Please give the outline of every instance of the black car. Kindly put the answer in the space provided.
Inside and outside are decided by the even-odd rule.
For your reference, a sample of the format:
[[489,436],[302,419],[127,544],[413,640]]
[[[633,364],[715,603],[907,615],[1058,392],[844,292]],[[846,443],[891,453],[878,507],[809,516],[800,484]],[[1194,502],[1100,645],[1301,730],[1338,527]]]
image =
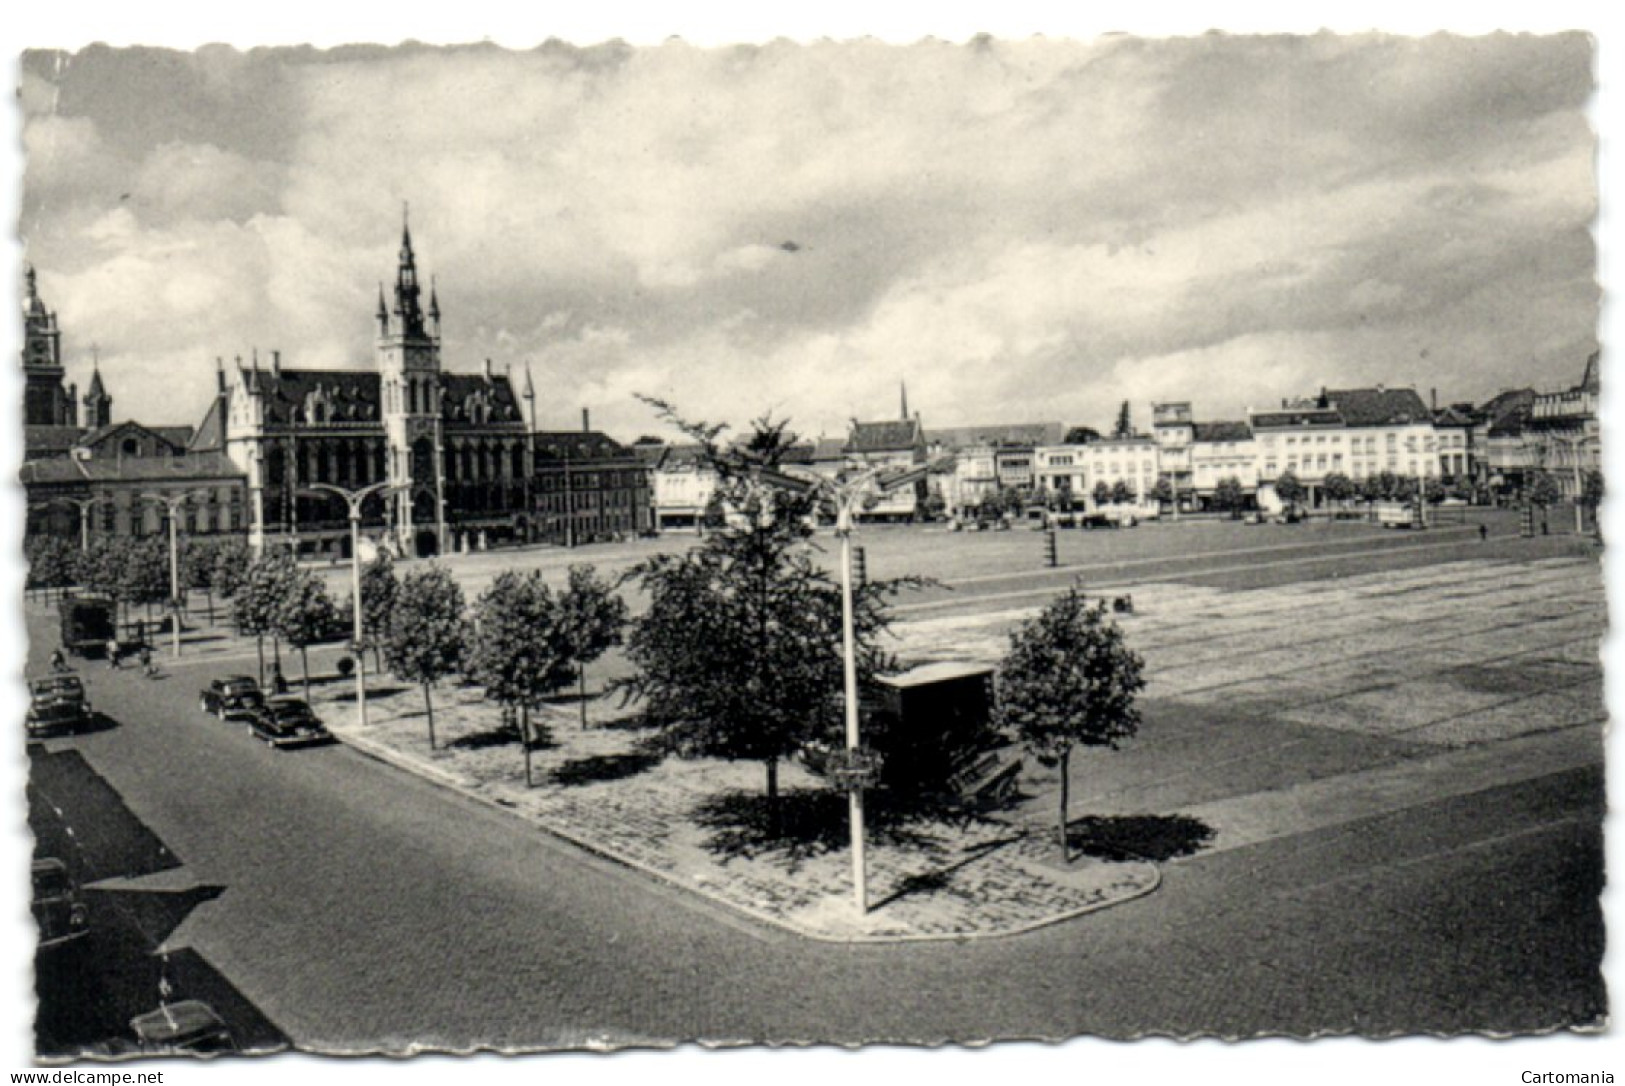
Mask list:
[[89,934],[89,914],[80,897],[78,888],[62,861],[54,858],[41,858],[32,863],[33,902],[32,911],[39,928],[39,949],[48,949],[72,943]]
[[275,749],[331,742],[332,736],[303,699],[278,695],[269,699],[247,719],[249,732]]
[[214,680],[200,692],[200,707],[203,712],[216,716],[223,720],[246,719],[263,707],[264,698],[255,679],[247,676],[231,676]]
[[26,717],[27,734],[31,737],[74,732],[89,725],[91,721],[91,706],[79,676],[67,674],[50,676],[33,680],[30,684],[30,702]]

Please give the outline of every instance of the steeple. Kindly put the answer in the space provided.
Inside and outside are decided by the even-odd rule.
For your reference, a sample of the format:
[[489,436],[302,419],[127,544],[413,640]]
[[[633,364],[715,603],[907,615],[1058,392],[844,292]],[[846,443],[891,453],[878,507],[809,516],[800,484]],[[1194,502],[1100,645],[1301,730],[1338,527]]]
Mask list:
[[431,287],[428,314],[431,325],[431,333],[437,337],[440,333],[440,322],[441,316],[438,301],[435,280],[431,275]]
[[110,425],[112,397],[106,392],[99,370],[99,353],[93,345],[93,375],[83,403],[86,409],[85,420],[85,428],[93,430]]
[[378,303],[376,316],[379,326],[379,335],[388,335],[388,323],[389,319],[383,284],[381,280],[378,285]]
[[405,206],[403,204],[403,230],[395,295],[394,315],[401,321],[401,333],[407,337],[421,338],[425,335],[424,316],[420,303],[421,294]]

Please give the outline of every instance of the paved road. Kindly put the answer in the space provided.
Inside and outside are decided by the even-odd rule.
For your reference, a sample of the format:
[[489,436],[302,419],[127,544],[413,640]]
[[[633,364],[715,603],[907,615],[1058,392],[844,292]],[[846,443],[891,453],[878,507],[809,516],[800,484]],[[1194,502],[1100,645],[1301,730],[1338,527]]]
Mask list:
[[180,666],[164,681],[94,671],[95,698],[118,726],[48,746],[74,748],[181,865],[131,883],[210,887],[167,936],[167,948],[189,948],[297,1045],[326,1050],[568,1045],[607,1040],[930,1040],[1079,1034],[1192,1033],[1537,1029],[1593,1019],[1604,1012],[1600,976],[1601,768],[1575,770],[1361,822],[1169,864],[1162,890],[1144,901],[1022,937],[964,945],[833,948],[762,929],[635,874],[584,856],[515,821],[339,747],[275,753],[196,711],[199,669]]

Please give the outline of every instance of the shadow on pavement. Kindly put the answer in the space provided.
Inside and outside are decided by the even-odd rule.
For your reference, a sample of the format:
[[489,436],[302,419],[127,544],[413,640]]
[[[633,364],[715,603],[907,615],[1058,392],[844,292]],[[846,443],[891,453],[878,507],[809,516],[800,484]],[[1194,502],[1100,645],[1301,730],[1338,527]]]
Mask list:
[[61,858],[80,885],[115,877],[137,877],[178,867],[182,862],[127,809],[118,793],[86,763],[77,750],[46,751],[43,747],[31,747],[28,785],[29,821],[36,838],[35,855]]
[[1195,854],[1211,842],[1216,832],[1201,820],[1183,815],[1129,815],[1125,816],[1089,816],[1069,822],[1068,837],[1071,848],[1082,855],[1104,860],[1148,860],[1160,862]]
[[551,783],[567,786],[580,786],[594,783],[621,780],[635,776],[659,765],[664,760],[657,754],[642,752],[600,755],[576,759],[564,763],[553,770],[549,776]]

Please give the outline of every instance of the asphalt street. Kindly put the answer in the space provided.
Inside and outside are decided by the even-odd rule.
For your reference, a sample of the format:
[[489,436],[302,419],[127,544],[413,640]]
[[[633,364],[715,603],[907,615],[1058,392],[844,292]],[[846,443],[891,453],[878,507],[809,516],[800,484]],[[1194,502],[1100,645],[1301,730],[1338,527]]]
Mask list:
[[[194,956],[296,1047],[326,1051],[543,1047],[600,1043],[935,1040],[1100,1035],[1540,1030],[1595,1020],[1606,1012],[1601,977],[1601,766],[1452,798],[1397,814],[1167,864],[1162,888],[1149,898],[1027,935],[971,943],[852,947],[814,943],[763,927],[553,840],[524,823],[338,746],[277,753],[198,711],[196,690],[218,667],[180,663],[155,682],[128,671],[88,670],[93,696],[114,726],[45,745],[50,752],[74,750],[175,863],[116,885],[195,893],[161,948]],[[89,832],[105,814],[93,788],[62,795],[65,819]]]

